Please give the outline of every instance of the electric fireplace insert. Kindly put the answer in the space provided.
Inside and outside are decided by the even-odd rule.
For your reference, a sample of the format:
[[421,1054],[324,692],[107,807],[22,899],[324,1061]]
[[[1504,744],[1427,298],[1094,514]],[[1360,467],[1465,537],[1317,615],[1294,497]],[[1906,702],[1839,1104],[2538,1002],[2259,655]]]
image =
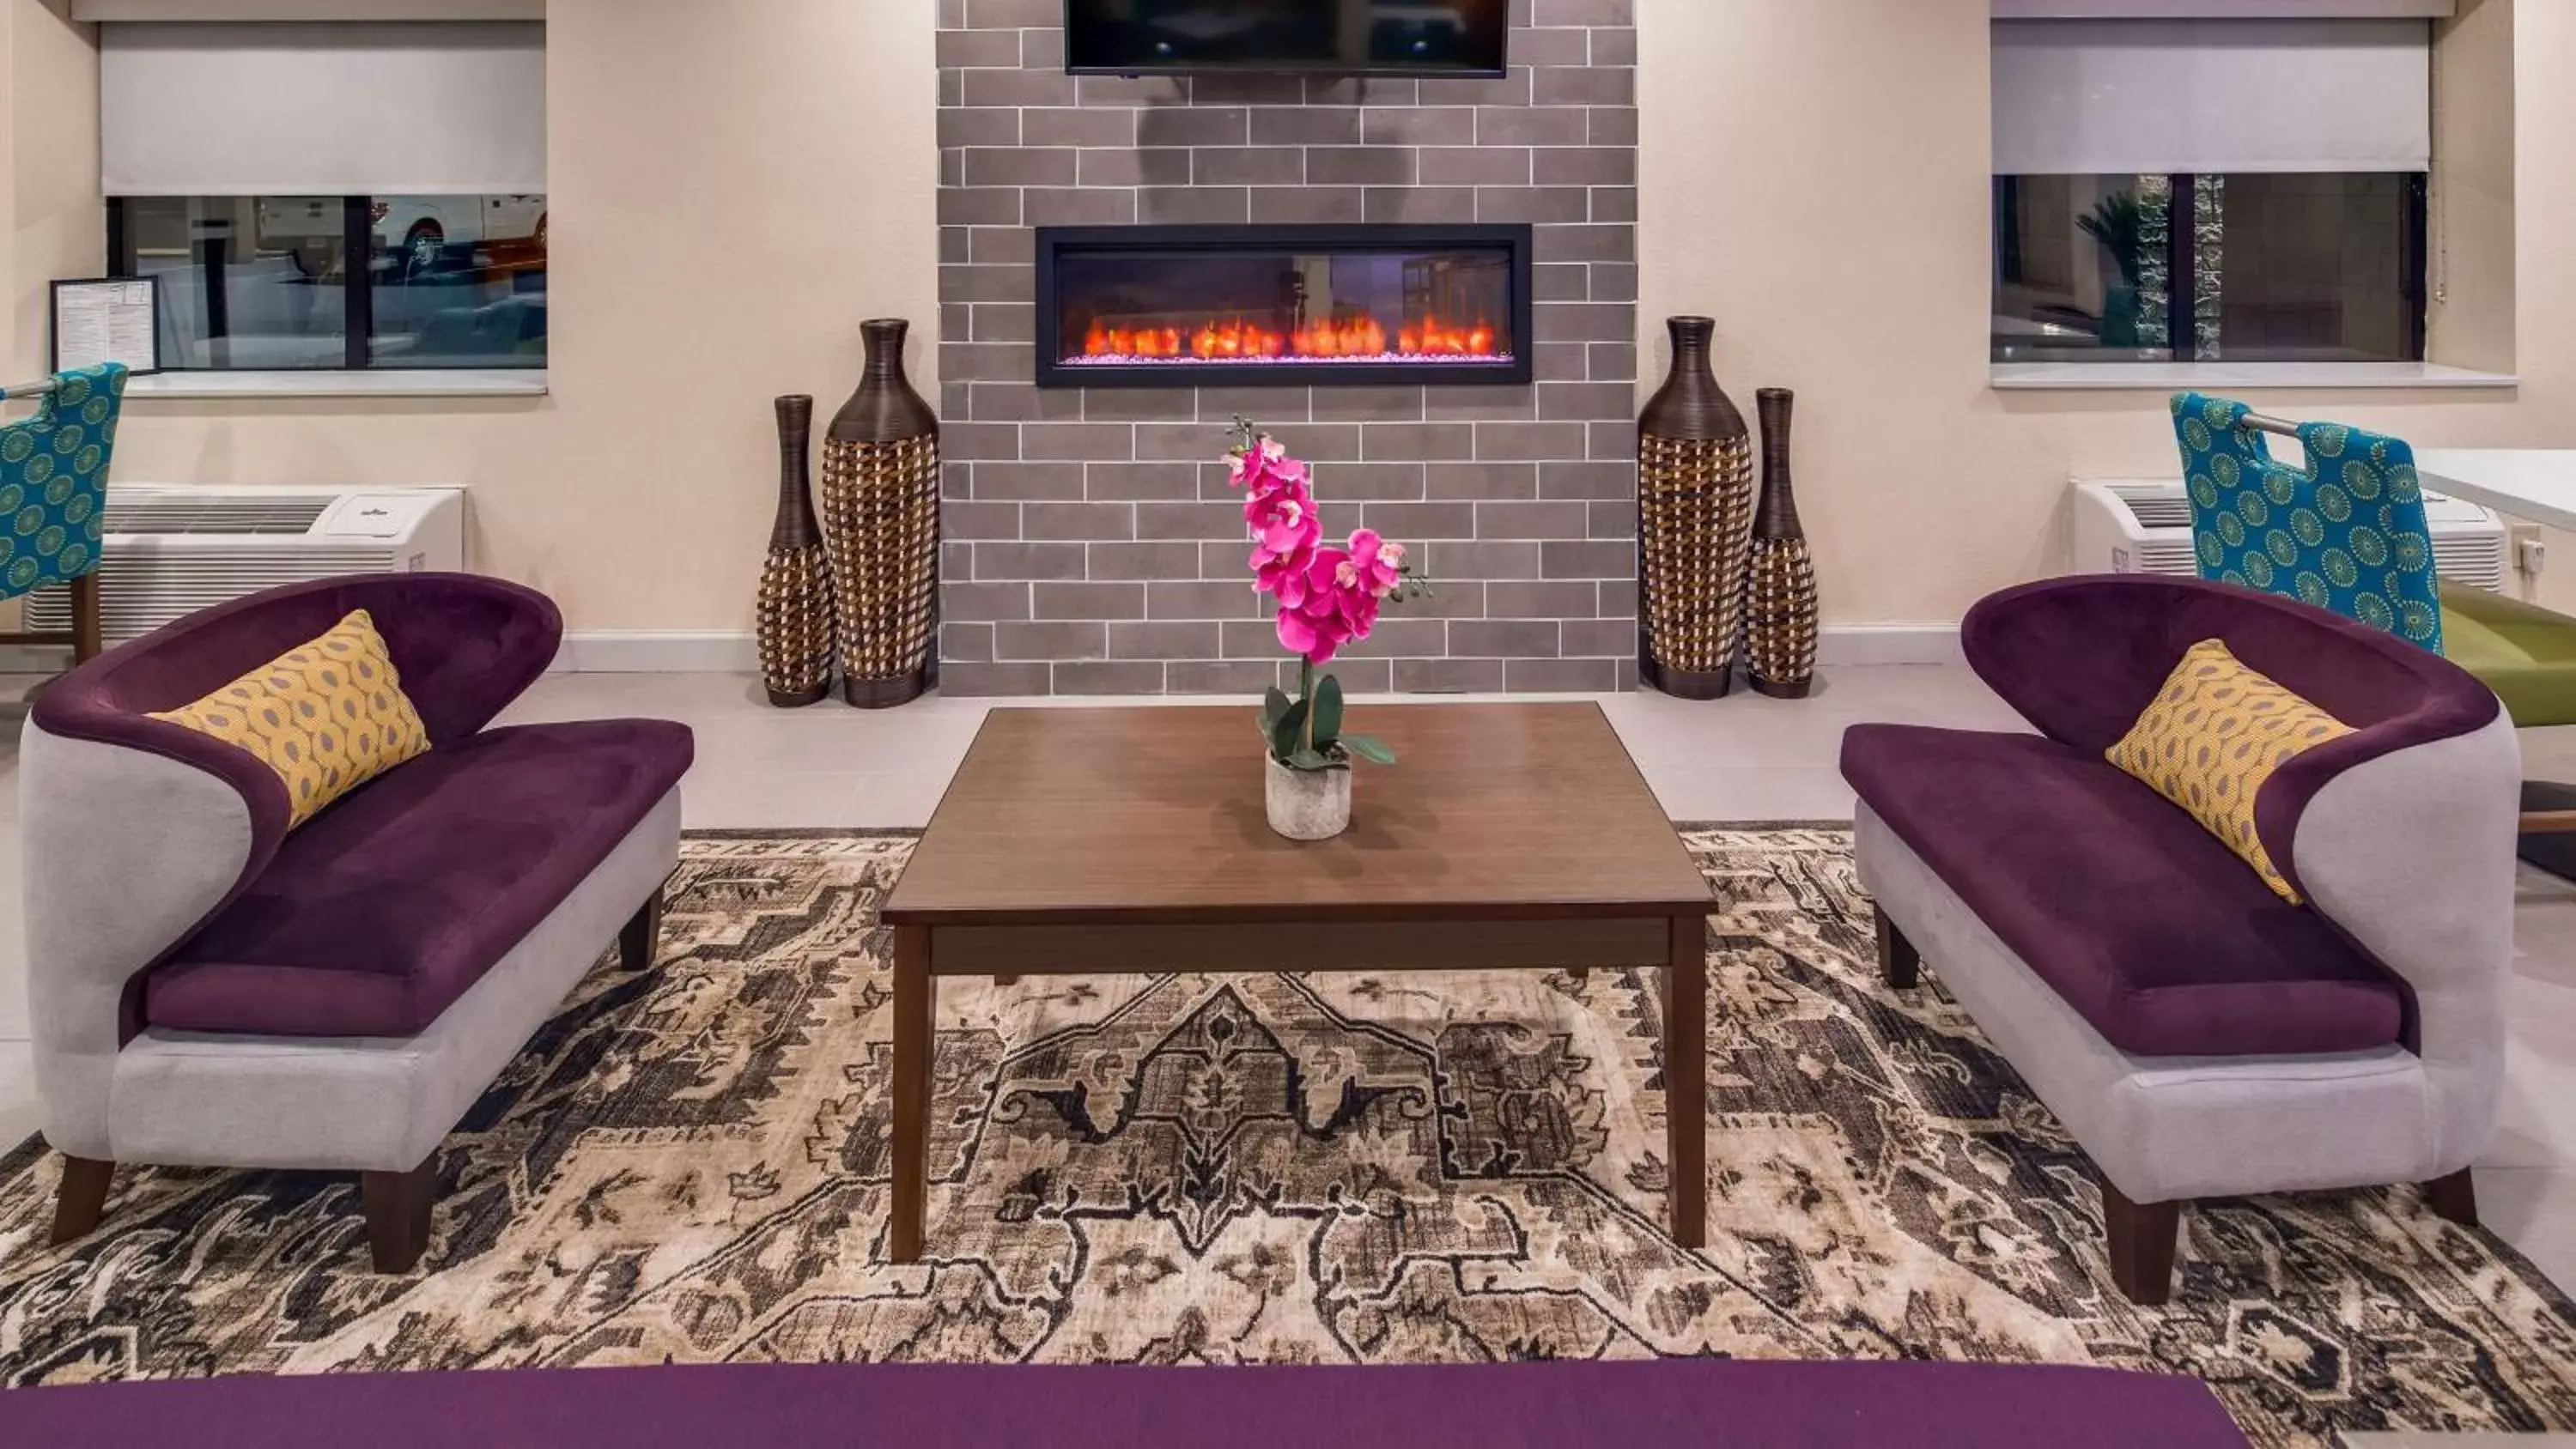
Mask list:
[[1167,226],[1040,228],[1037,233],[1037,385],[1044,387],[1387,384],[1511,384],[1531,381],[1530,228],[1525,225]]

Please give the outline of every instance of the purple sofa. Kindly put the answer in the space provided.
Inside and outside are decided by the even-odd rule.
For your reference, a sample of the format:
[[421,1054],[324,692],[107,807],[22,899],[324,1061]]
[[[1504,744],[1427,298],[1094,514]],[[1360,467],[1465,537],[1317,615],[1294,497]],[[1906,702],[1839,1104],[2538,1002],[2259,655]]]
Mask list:
[[[2058,579],[2007,591],[1977,605],[1962,628],[1971,667],[2038,730],[2036,736],[1866,724],[1846,735],[1842,771],[1857,793],[1859,869],[1877,901],[1883,969],[1901,990],[1924,958],[2100,1168],[2115,1281],[2133,1300],[2161,1303],[2169,1291],[2181,1207],[2195,1198],[2418,1181],[2436,1212],[2475,1223],[2469,1165],[2491,1142],[2501,1093],[2521,758],[2511,723],[2489,689],[2421,647],[2285,598],[2219,584],[2141,576]],[[2256,798],[2256,825],[2267,851],[2309,903],[2292,906],[2189,816],[2105,760],[2192,644],[2208,638],[2356,729],[2280,767]]]
[[[115,1164],[359,1170],[376,1267],[407,1272],[427,1245],[434,1148],[617,935],[630,970],[650,964],[662,884],[676,861],[681,781],[694,750],[685,726],[643,719],[485,728],[549,664],[560,641],[561,615],[541,594],[501,581],[451,573],[360,576],[277,589],[195,615],[89,662],[50,688],[30,713],[20,755],[31,1017],[45,1139],[65,1156],[55,1241],[87,1234],[100,1220]],[[150,715],[200,697],[362,608],[370,610],[433,747],[334,804],[290,835],[284,784],[250,753]]]

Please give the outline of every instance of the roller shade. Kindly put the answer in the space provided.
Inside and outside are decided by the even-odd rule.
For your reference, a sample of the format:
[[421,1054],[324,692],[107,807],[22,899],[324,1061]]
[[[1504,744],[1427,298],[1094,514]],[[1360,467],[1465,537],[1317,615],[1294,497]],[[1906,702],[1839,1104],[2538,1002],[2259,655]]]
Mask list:
[[110,196],[162,196],[541,193],[546,189],[544,25],[506,22],[383,22],[375,23],[116,23],[100,27],[103,187]]
[[2323,20],[1999,20],[1993,24],[1994,172],[2001,175],[2271,172],[2428,171],[2431,154],[2431,31],[2423,20]]

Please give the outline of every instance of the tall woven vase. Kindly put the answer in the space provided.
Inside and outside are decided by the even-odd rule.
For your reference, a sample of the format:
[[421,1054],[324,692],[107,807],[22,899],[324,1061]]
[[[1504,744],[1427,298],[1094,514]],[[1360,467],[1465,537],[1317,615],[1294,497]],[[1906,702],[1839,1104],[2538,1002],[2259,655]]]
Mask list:
[[1716,381],[1709,357],[1715,322],[1708,318],[1683,316],[1668,320],[1673,352],[1670,375],[1639,416],[1640,676],[1653,688],[1681,698],[1710,699],[1725,695],[1731,687],[1752,522],[1754,478],[1752,444],[1743,417]]
[[937,613],[940,459],[937,417],[906,379],[902,354],[908,323],[881,318],[862,324],[866,358],[862,383],[830,424],[825,445],[822,494],[824,534],[836,588],[838,643],[844,696],[851,705],[883,709],[917,698],[932,684]]
[[762,576],[757,611],[757,639],[762,676],[769,701],[778,707],[799,707],[817,702],[829,694],[834,664],[835,634],[832,578],[810,495],[809,449],[814,400],[809,396],[783,396],[775,402],[781,457],[781,472],[775,520]]
[[1762,490],[1751,549],[1747,591],[1745,662],[1747,680],[1758,693],[1777,698],[1805,698],[1813,687],[1818,639],[1818,595],[1812,556],[1798,518],[1791,473],[1791,432],[1795,394],[1786,389],[1766,388],[1756,393],[1763,452]]

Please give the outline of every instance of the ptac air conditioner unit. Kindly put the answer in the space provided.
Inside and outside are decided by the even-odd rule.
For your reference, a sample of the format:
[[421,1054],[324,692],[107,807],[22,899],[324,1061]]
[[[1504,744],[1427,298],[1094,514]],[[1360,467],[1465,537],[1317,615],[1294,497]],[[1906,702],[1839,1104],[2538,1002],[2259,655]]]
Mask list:
[[[187,615],[274,586],[351,573],[457,570],[464,566],[465,505],[461,487],[362,488],[110,484],[106,496],[100,584],[105,639],[111,643],[139,636]],[[65,631],[72,626],[67,592],[59,587],[37,591],[26,599],[26,628]]]
[[[2197,577],[2191,506],[2183,482],[2145,479],[2078,479],[2074,487],[2074,569],[2080,573],[2149,573]],[[2507,527],[2492,510],[2457,499],[2427,492],[2425,500],[2438,574],[2450,583],[2503,593],[2509,581]]]

